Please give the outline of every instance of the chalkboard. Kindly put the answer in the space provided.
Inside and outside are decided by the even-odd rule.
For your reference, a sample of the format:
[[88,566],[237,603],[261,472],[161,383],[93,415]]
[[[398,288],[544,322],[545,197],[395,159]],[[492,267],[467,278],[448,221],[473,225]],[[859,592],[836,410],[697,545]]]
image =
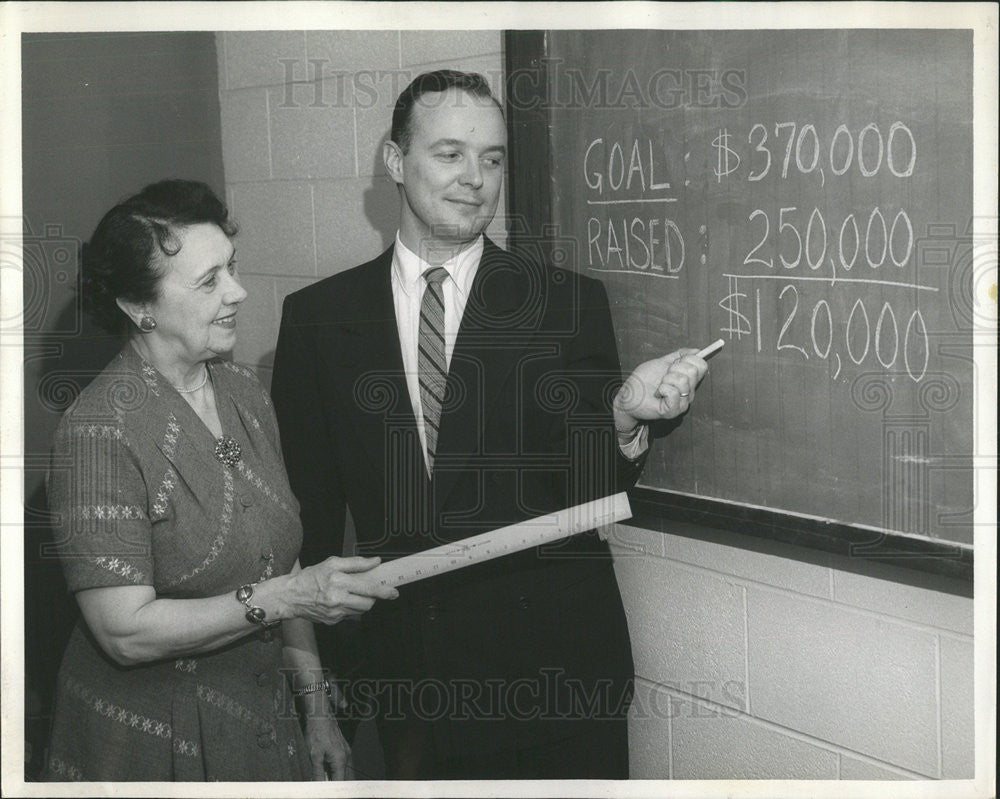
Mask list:
[[973,500],[972,233],[972,34],[963,30],[603,31],[545,31],[542,57],[508,72],[508,102],[540,124],[522,126],[520,134],[546,139],[548,183],[530,201],[546,203],[551,258],[602,279],[609,291],[624,370],[680,346],[703,346],[722,336],[726,341],[684,422],[655,445],[640,483],[646,487],[909,537],[971,545]]

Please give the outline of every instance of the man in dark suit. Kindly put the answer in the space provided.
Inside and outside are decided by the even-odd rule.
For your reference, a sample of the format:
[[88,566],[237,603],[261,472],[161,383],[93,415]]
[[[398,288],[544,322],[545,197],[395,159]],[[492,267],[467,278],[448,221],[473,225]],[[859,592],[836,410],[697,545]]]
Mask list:
[[[402,197],[400,227],[394,246],[374,260],[297,292],[285,300],[272,386],[291,484],[301,503],[304,531],[303,566],[342,552],[346,508],[351,510],[359,553],[387,558],[409,554],[620,491],[635,483],[646,451],[647,420],[676,417],[685,411],[707,366],[688,349],[643,364],[622,384],[607,296],[601,283],[570,270],[551,269],[502,250],[481,234],[495,214],[504,168],[506,132],[501,110],[481,75],[443,71],[418,76],[397,101],[383,160]],[[359,623],[365,665],[351,692],[374,708],[390,778],[627,778],[628,770],[626,713],[631,700],[633,668],[628,630],[607,544],[593,530],[558,545],[529,550],[400,587],[400,599],[374,608]]]

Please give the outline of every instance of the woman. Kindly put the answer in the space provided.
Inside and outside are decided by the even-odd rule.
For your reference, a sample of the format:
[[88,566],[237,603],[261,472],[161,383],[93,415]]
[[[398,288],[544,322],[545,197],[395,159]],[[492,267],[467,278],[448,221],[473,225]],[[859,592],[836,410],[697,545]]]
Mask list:
[[[247,297],[235,273],[234,227],[222,202],[202,183],[173,180],[151,185],[106,213],[84,251],[82,278],[84,306],[104,328],[128,333],[123,351],[81,394],[58,427],[49,482],[50,507],[62,521],[60,553],[68,583],[82,609],[60,669],[46,777],[59,780],[293,780],[344,776],[349,749],[332,717],[311,623],[331,624],[398,594],[366,575],[378,558],[333,558],[303,570],[296,560],[302,537],[297,504],[287,484],[271,401],[250,371],[219,358],[234,347],[239,304]],[[305,739],[293,710],[292,692],[301,696]]]

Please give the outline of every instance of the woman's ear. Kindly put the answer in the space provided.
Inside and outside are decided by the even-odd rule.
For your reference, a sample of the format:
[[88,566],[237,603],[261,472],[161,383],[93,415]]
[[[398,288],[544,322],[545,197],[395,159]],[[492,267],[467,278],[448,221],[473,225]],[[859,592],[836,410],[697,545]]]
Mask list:
[[141,319],[148,314],[148,309],[141,304],[134,303],[117,297],[116,303],[122,312],[126,314],[137,328],[140,327]]
[[383,145],[383,158],[386,170],[390,178],[397,184],[403,184],[403,152],[397,143],[388,139]]

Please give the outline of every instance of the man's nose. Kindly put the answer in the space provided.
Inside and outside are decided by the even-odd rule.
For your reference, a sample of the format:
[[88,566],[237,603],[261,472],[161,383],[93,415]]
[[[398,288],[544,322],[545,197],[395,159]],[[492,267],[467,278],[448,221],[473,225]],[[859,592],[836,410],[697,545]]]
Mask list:
[[470,159],[466,162],[466,166],[461,176],[461,181],[463,185],[467,185],[473,188],[478,188],[482,186],[483,180],[482,169],[478,159]]

